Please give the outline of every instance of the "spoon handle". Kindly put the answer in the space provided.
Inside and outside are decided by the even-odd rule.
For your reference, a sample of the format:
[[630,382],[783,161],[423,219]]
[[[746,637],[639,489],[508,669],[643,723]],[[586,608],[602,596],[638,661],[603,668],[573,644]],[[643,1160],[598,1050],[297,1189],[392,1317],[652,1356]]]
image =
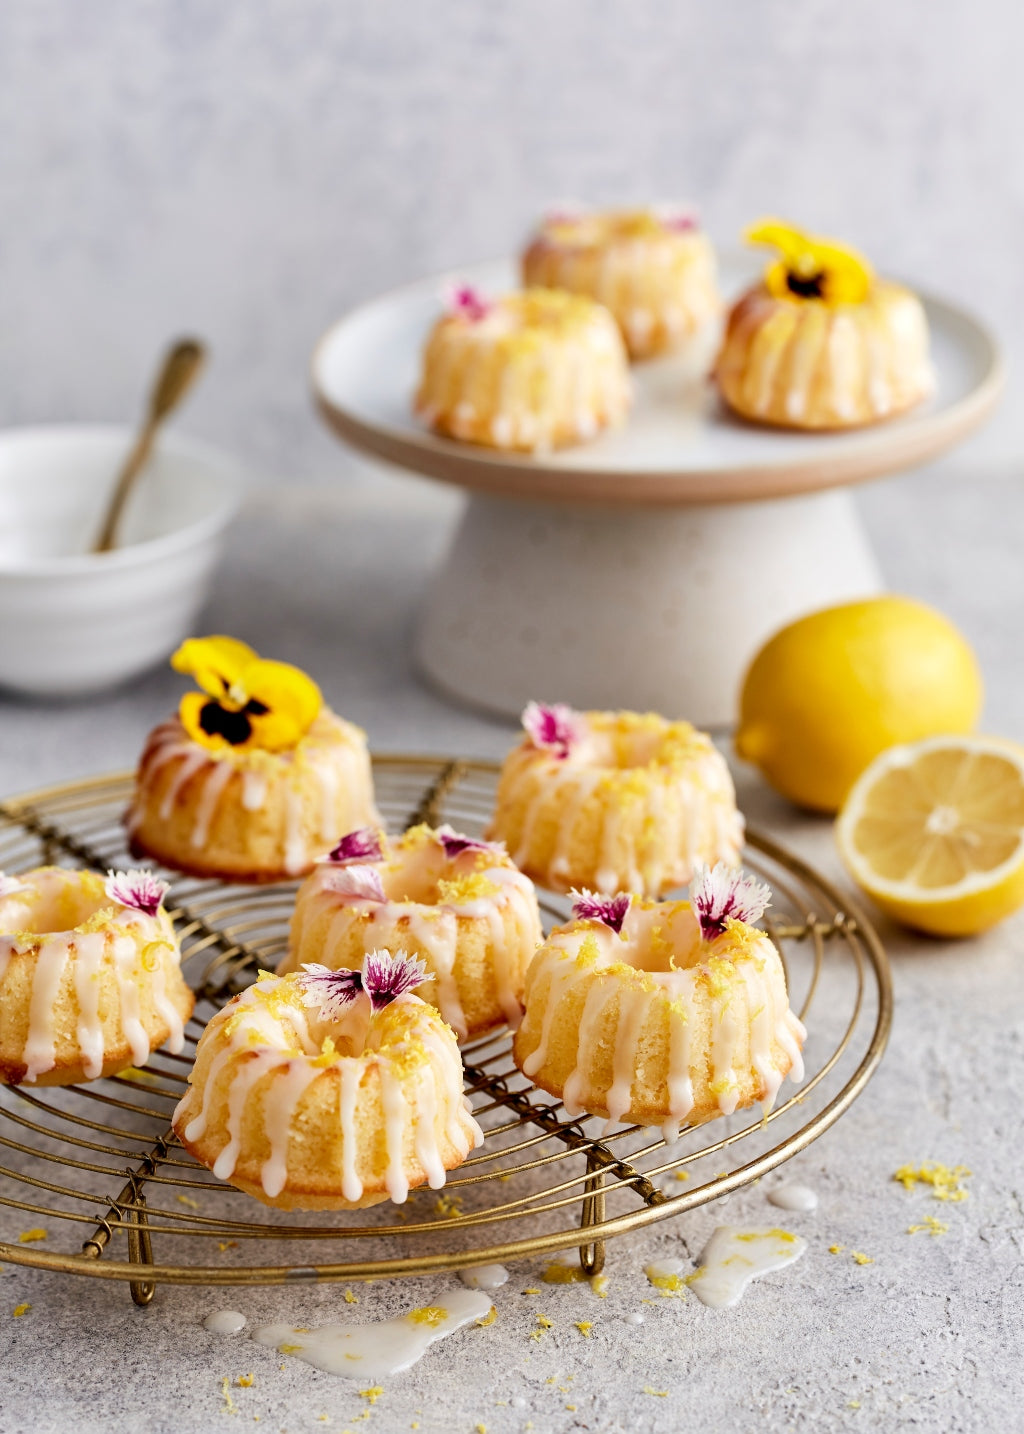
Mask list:
[[193,383],[205,359],[205,348],[198,340],[184,339],[175,343],[165,356],[151,393],[146,416],[135,442],[122,467],[106,513],[100,534],[92,550],[97,553],[109,551],[115,547],[117,531],[126,504],[138,475],[148,460],[156,434],[160,425],[179,403]]

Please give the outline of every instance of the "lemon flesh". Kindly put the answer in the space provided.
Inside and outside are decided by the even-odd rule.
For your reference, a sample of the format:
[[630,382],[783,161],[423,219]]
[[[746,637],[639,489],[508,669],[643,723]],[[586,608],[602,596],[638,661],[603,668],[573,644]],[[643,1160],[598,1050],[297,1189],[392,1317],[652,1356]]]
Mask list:
[[838,849],[852,877],[884,911],[913,928],[939,936],[966,936],[985,930],[1024,904],[1024,749],[998,739],[973,737],[940,737],[890,749],[873,762],[856,783],[836,821]]
[[857,778],[877,755],[891,746],[939,734],[972,732],[982,706],[982,683],[976,659],[966,640],[946,618],[923,604],[894,594],[822,610],[788,625],[773,636],[753,659],[743,682],[735,746],[740,757],[753,763],[774,788],[799,805],[827,812],[836,812]]

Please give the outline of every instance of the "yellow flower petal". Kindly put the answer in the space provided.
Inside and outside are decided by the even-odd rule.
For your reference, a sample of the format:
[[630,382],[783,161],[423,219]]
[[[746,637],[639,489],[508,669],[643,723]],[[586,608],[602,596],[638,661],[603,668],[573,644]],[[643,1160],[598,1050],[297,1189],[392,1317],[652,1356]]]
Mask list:
[[299,669],[288,664],[259,659],[246,670],[243,678],[249,703],[259,703],[267,709],[266,714],[250,713],[256,745],[270,751],[283,750],[295,745],[309,729],[322,707],[322,696],[316,683]]
[[200,687],[211,696],[222,697],[237,682],[246,668],[258,660],[258,654],[241,641],[225,636],[212,636],[207,638],[187,639],[170,658],[173,670],[193,676]]
[[874,278],[872,266],[859,252],[829,239],[811,235],[781,220],[765,219],[749,227],[744,236],[749,243],[768,245],[776,249],[781,258],[767,266],[764,282],[773,296],[792,300],[817,299],[833,305],[862,303],[867,298]]

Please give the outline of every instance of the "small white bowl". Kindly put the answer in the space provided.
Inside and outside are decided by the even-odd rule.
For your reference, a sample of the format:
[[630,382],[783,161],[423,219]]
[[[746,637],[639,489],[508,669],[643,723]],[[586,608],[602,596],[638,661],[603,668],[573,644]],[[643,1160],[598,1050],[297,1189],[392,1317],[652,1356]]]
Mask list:
[[122,523],[118,549],[100,555],[91,552],[114,481],[134,436],[129,429],[112,426],[65,425],[0,431],[0,686],[37,696],[64,697],[95,692],[127,680],[163,660],[188,633],[207,592],[224,530],[239,506],[242,478],[231,462],[213,450],[170,432],[161,435],[131,498]]

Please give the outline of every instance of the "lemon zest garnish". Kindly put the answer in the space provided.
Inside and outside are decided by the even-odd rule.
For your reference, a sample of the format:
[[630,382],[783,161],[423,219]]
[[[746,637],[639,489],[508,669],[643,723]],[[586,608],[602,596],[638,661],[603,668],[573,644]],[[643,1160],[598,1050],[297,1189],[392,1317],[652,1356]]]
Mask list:
[[27,1302],[22,1302],[15,1306],[12,1312],[12,1318],[20,1318],[32,1308],[31,1303]]
[[218,1249],[220,1252],[224,1252],[229,1249],[234,1248],[238,1248],[238,1242],[233,1240],[229,1241],[223,1242],[218,1242]]
[[426,1325],[433,1328],[448,1318],[448,1311],[444,1307],[436,1306],[424,1306],[410,1311],[406,1318],[410,1323]]
[[643,1390],[643,1394],[655,1397],[667,1397],[669,1391],[665,1390],[657,1390],[650,1386],[644,1386]]
[[180,1194],[176,1196],[177,1202],[193,1210],[198,1210],[201,1208],[199,1202],[186,1194]]
[[926,1161],[915,1167],[912,1163],[902,1166],[893,1174],[892,1179],[900,1183],[908,1190],[913,1189],[916,1184],[926,1184],[932,1188],[932,1198],[945,1202],[961,1202],[969,1198],[969,1192],[962,1183],[973,1174],[967,1167],[960,1165],[951,1167],[936,1161]]
[[852,1259],[859,1265],[867,1265],[875,1262],[873,1258],[862,1252],[852,1252]]
[[584,1338],[589,1338],[593,1326],[592,1322],[586,1321],[575,1322],[575,1326]]
[[522,1292],[527,1295],[538,1295],[542,1293],[541,1289],[537,1287],[528,1287]]
[[[383,1387],[379,1386],[373,1386],[363,1390],[358,1391],[360,1396],[368,1401],[371,1405],[375,1404],[381,1395],[385,1392]],[[446,1316],[446,1311],[441,1310],[440,1314],[442,1318]],[[436,1321],[431,1322],[436,1324]]]
[[224,1408],[222,1412],[232,1414],[237,1413],[237,1408],[230,1393],[230,1382],[228,1376],[224,1376],[221,1381],[222,1396],[224,1401]]
[[913,1224],[908,1227],[907,1232],[911,1234],[923,1232],[935,1237],[949,1232],[949,1224],[934,1216],[925,1216],[922,1223]]
[[838,1244],[833,1244],[828,1247],[828,1251],[830,1254],[837,1255],[845,1251],[845,1246]]
[[500,892],[501,888],[480,872],[474,872],[450,879],[442,878],[438,880],[437,886],[440,903],[453,906],[460,906],[491,897]]
[[572,1265],[553,1262],[546,1267],[542,1275],[543,1282],[550,1284],[567,1284],[586,1281],[587,1277],[579,1265]]
[[239,1375],[235,1381],[236,1386],[241,1387],[252,1387],[255,1382],[253,1373],[243,1375]]
[[686,1281],[677,1273],[665,1274],[651,1273],[651,1266],[646,1272],[649,1283],[660,1291],[663,1297],[668,1298],[680,1291]]
[[19,1233],[18,1238],[18,1243],[27,1243],[39,1241],[47,1239],[48,1235],[46,1229],[40,1227],[36,1227]]
[[498,1312],[496,1306],[492,1305],[489,1311],[485,1316],[479,1318],[474,1322],[480,1327],[487,1327],[493,1324],[496,1320],[498,1316]]
[[347,1288],[343,1292],[343,1297],[346,1303],[351,1304],[355,1304],[359,1302],[359,1297],[354,1294],[351,1289]]
[[591,1287],[595,1294],[602,1299],[607,1298],[609,1283],[609,1277],[603,1274],[593,1275],[590,1281]]

